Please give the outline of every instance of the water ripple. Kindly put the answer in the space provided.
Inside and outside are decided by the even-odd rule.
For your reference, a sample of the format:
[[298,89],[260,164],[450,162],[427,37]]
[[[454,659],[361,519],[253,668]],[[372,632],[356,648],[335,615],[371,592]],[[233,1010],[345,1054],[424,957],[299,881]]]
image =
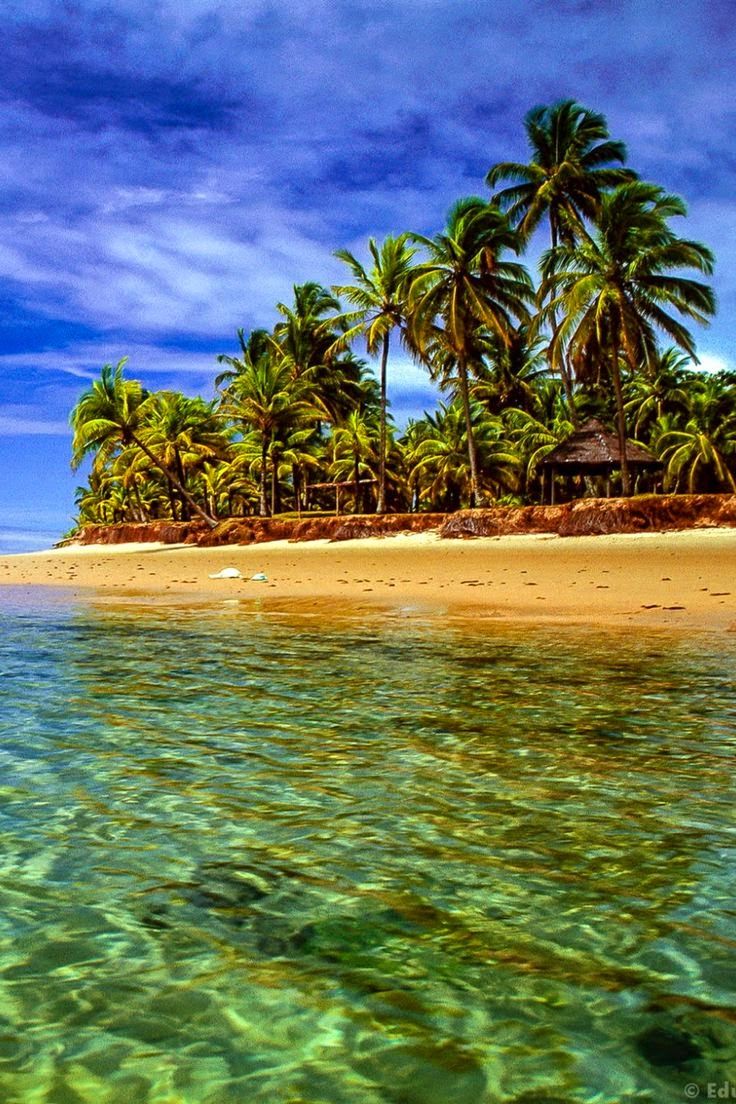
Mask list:
[[313,619],[241,611],[97,609],[58,603],[40,609],[7,607],[0,651],[0,1099],[101,1104],[225,1104],[237,1101],[391,1104],[680,1100],[684,1085],[736,1082],[736,849],[732,763],[736,742],[732,645],[704,638],[450,624],[432,618]]

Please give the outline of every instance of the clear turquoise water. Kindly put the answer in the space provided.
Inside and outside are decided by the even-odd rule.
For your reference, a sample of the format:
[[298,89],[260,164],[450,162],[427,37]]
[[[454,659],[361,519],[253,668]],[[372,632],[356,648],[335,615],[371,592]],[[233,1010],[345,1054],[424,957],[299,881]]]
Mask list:
[[95,608],[48,600],[43,607],[15,603],[7,591],[0,612],[0,1099],[5,1104],[235,1104],[427,1104],[680,1101],[687,1085],[736,1083],[735,641],[729,637],[634,636],[575,629],[459,625],[419,616],[322,619],[264,613],[244,605],[202,609]]

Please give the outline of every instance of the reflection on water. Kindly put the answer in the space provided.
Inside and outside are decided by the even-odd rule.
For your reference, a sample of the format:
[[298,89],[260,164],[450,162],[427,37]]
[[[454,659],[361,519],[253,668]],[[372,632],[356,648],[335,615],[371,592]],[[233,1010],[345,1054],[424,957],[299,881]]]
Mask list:
[[382,1104],[681,1101],[685,1085],[736,1082],[736,941],[733,753],[736,742],[733,641],[505,627],[459,628],[436,620],[373,618],[322,623],[314,619],[254,616],[251,610],[84,610],[59,604],[38,612],[6,609],[0,648],[0,1098],[5,1104],[204,1104]]

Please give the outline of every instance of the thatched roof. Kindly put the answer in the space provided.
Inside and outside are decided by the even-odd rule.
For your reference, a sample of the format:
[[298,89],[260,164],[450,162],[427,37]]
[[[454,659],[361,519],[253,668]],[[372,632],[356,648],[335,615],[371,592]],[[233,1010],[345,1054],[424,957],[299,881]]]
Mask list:
[[[620,467],[620,453],[618,437],[609,431],[597,420],[590,419],[545,457],[541,464],[544,466],[583,470],[608,470]],[[627,440],[626,454],[629,465],[642,467],[657,468],[663,465],[645,448]]]

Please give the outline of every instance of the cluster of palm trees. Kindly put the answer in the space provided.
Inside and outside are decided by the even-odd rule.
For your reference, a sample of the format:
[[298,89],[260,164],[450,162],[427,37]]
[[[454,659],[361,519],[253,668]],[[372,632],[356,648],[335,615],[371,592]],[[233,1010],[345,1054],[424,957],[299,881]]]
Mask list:
[[[736,490],[736,376],[699,372],[689,322],[706,323],[715,310],[712,289],[698,277],[712,273],[713,255],[701,244],[677,236],[670,223],[686,213],[682,200],[637,177],[625,164],[625,147],[610,138],[604,117],[570,100],[530,111],[525,121],[531,156],[528,163],[502,162],[489,171],[490,198],[469,197],[454,204],[444,230],[432,237],[407,232],[369,243],[366,264],[344,249],[336,253],[348,270],[347,283],[328,289],[314,282],[296,286],[292,304],[277,304],[279,320],[271,330],[238,331],[239,350],[217,358],[222,367],[211,403],[172,391],[149,393],[119,365],[108,365],[72,411],[74,465],[93,455],[89,481],[78,493],[79,523],[199,516],[214,524],[221,517],[347,507],[355,511],[448,510],[489,501],[538,501],[540,461],[590,415],[616,428],[621,448],[621,492],[632,490],[624,445],[633,435],[665,462],[665,490]],[[391,350],[397,343],[429,372],[445,397],[436,409],[398,431],[391,418],[387,392]],[[546,221],[550,245],[542,254],[536,283],[520,258]],[[381,363],[377,378],[356,351],[363,348]]]

